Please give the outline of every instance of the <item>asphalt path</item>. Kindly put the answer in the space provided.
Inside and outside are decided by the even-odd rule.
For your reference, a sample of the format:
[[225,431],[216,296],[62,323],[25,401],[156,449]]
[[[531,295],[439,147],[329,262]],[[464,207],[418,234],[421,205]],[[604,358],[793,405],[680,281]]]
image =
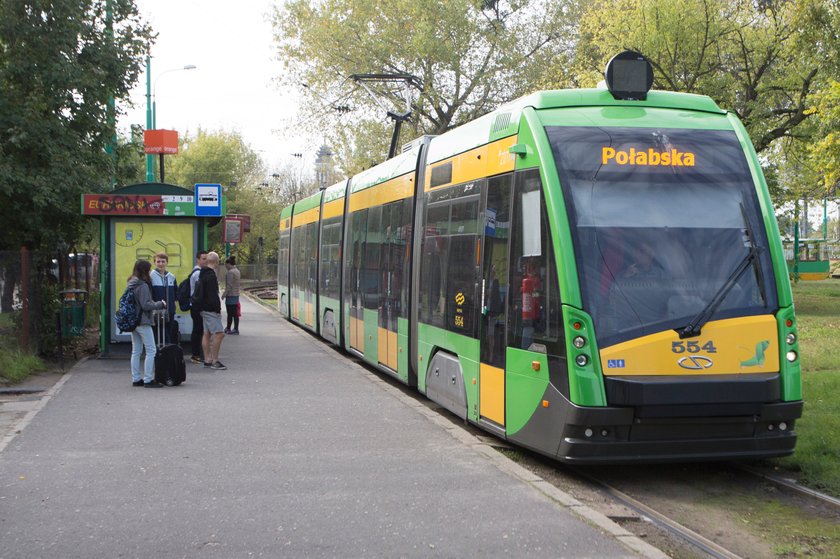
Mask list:
[[242,335],[225,338],[220,357],[230,370],[215,372],[188,363],[186,383],[179,387],[152,389],[132,387],[127,360],[89,360],[79,365],[24,428],[0,452],[0,558],[343,557],[635,557],[657,553],[562,494],[553,493],[496,452],[445,426],[451,421],[417,403],[372,372],[282,320],[276,314],[243,297]]

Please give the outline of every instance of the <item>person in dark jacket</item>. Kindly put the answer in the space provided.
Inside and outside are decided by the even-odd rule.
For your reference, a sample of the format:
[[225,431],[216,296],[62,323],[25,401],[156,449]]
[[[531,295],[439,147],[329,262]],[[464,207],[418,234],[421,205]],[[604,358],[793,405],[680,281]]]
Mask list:
[[[145,260],[139,260],[135,263],[132,275],[129,279],[127,287],[133,290],[134,297],[140,310],[140,324],[131,332],[132,344],[131,365],[132,385],[136,387],[143,386],[149,388],[154,388],[164,386],[154,380],[154,361],[156,353],[156,349],[152,327],[153,319],[152,315],[155,311],[166,308],[166,301],[153,301],[151,291],[151,281],[150,277],[151,263]],[[140,358],[145,348],[145,357],[143,373],[141,379]]]
[[219,254],[210,251],[207,255],[207,266],[200,271],[191,304],[199,308],[203,321],[204,333],[202,343],[205,358],[204,367],[216,370],[224,370],[228,368],[218,360],[219,352],[224,335],[221,314],[221,303],[217,273],[220,262]]
[[[162,252],[154,255],[155,268],[150,272],[152,296],[153,300],[158,301],[165,300],[168,312],[164,314],[167,322],[164,332],[164,343],[174,343],[172,334],[174,326],[174,319],[176,310],[177,292],[177,282],[176,278],[172,273],[167,271],[167,267],[169,258],[166,253]],[[158,334],[157,330],[153,329],[157,343]]]
[[[191,304],[190,311],[190,315],[192,322],[191,345],[191,362],[198,364],[203,363],[203,320],[200,313],[200,309],[196,306]],[[189,275],[190,285],[190,297],[194,295],[200,271],[206,266],[207,250],[201,250],[196,253],[195,265]]]

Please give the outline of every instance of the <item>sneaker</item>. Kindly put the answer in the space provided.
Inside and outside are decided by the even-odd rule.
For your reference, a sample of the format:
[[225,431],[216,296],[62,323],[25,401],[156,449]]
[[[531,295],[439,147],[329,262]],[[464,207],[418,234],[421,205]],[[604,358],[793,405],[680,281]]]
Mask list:
[[191,360],[192,363],[197,364],[201,364],[202,362],[202,360],[200,356],[192,356],[190,360]]
[[142,380],[138,380],[140,381],[136,381],[132,382],[132,386],[135,387],[140,387],[144,386],[144,381]]
[[211,368],[213,364],[214,363],[205,362],[203,364],[205,369],[206,368]]
[[240,334],[238,329],[236,329],[229,332],[232,335],[238,335]]
[[231,332],[232,331],[228,328],[225,328],[224,331],[225,334],[230,334]]
[[215,370],[226,370],[227,368],[226,366],[219,361],[217,361],[212,364],[211,368]]
[[165,386],[161,383],[156,381],[150,381],[152,382],[144,383],[144,387],[147,388],[157,388]]

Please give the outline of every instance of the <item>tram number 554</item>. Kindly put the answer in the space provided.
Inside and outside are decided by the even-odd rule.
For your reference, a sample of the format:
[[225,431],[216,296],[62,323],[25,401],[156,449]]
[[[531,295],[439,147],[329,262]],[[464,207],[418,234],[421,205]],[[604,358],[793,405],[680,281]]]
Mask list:
[[676,341],[672,342],[671,351],[677,354],[686,353],[693,354],[700,353],[701,350],[707,353],[716,353],[717,350],[712,340],[711,340],[701,346],[699,342],[695,341],[690,341],[686,342],[682,341]]

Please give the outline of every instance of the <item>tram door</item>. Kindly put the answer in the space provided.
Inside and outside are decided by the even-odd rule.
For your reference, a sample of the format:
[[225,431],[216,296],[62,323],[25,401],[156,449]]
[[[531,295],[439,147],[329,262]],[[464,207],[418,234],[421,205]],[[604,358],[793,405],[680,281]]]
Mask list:
[[481,246],[482,270],[482,281],[481,285],[482,301],[479,337],[480,341],[480,366],[479,405],[481,419],[501,427],[505,426],[505,375],[506,317],[505,313],[509,282],[509,248],[511,217],[511,195],[513,180],[512,173],[489,179],[482,197],[484,227]]
[[398,367],[398,344],[397,331],[401,289],[401,272],[404,247],[399,242],[399,235],[402,223],[402,200],[385,205],[382,209],[382,220],[381,224],[382,242],[379,252],[380,262],[379,268],[381,277],[380,286],[380,299],[378,309],[378,330],[379,334],[378,345],[378,362],[397,372]]
[[352,213],[351,218],[349,244],[350,273],[347,279],[348,283],[350,309],[349,314],[349,343],[350,347],[364,354],[364,301],[365,289],[364,276],[366,244],[367,222],[368,209]]

